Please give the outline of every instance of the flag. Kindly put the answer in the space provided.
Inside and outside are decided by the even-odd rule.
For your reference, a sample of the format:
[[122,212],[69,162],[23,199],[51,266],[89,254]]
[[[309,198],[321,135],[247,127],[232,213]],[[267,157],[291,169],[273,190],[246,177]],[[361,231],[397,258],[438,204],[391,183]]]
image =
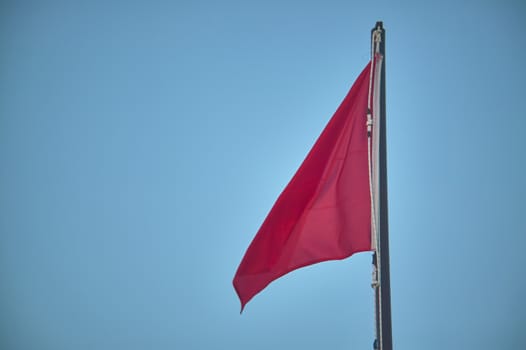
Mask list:
[[241,310],[245,308],[246,303],[273,281],[282,276],[296,269],[323,261],[344,259],[355,253],[371,250],[371,194],[369,185],[367,119],[371,62],[361,73],[297,171],[277,200],[247,250],[232,281],[241,302]]

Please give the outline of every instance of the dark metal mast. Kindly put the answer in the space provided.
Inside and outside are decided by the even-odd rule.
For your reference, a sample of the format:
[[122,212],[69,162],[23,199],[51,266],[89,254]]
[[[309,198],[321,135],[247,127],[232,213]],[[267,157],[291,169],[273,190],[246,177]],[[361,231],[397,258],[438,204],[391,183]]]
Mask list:
[[[376,31],[380,32],[381,39],[379,43],[379,53],[383,56],[381,69],[380,96],[380,109],[379,116],[380,122],[379,145],[379,216],[379,233],[378,231],[380,245],[378,250],[373,255],[373,263],[379,273],[378,277],[379,282],[375,287],[376,321],[376,339],[374,345],[375,349],[384,350],[392,350],[391,300],[390,285],[389,250],[388,223],[388,199],[387,176],[386,126],[385,59],[385,31],[383,27],[383,22],[379,21],[372,30],[371,36]],[[376,45],[373,40],[373,45]]]

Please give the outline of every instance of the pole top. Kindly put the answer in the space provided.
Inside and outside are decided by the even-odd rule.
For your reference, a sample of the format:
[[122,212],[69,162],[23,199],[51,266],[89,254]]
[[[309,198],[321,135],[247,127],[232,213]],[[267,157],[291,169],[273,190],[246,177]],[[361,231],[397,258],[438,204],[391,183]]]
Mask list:
[[383,21],[377,21],[375,26],[376,28],[374,29],[383,29]]

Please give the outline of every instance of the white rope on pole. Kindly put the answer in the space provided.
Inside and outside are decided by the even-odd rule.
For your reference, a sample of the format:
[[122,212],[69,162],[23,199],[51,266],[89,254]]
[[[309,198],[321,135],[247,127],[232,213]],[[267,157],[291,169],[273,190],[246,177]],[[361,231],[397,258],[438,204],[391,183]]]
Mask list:
[[[379,153],[377,138],[379,134],[379,119],[376,117],[379,109],[379,97],[378,99],[382,61],[382,57],[379,52],[381,37],[381,31],[377,29],[373,31],[371,47],[371,60],[369,82],[367,120],[368,150],[368,165],[371,211],[371,242],[376,252],[376,266],[373,265],[372,287],[378,292],[379,300],[381,304],[381,276],[380,272],[381,266],[380,253],[380,238],[378,234],[378,214],[379,210],[378,205],[378,151]],[[381,305],[378,305],[378,314],[375,313],[375,328],[377,328],[378,339],[376,341],[379,350],[382,350],[382,322]],[[373,145],[372,134],[375,136]],[[371,154],[374,153],[374,160]]]
[[379,200],[379,159],[380,121],[379,117],[380,105],[380,92],[381,70],[383,58],[380,54],[376,53],[375,78],[373,93],[373,118],[374,122],[373,131],[373,135],[375,135],[372,149],[373,157],[373,162],[372,162],[374,173],[373,179],[374,187],[374,199],[375,217],[376,241],[377,276],[377,287],[379,298],[378,314],[380,319],[379,326],[379,350],[383,350],[383,323],[382,306],[381,306],[383,298],[381,284],[382,286],[382,262],[381,245],[380,224],[379,219],[380,215]]

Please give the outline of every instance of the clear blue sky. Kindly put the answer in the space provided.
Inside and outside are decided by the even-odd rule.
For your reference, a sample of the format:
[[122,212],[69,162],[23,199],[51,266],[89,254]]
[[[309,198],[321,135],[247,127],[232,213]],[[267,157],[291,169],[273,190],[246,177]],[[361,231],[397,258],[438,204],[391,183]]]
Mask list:
[[283,277],[253,299],[242,316],[231,281],[244,252],[271,207],[369,58],[370,30],[381,19],[387,31],[387,98],[393,333],[395,349],[526,349],[526,296],[525,149],[526,112],[524,106],[526,7],[522,1],[366,1],[226,1],[120,2],[1,2],[0,7],[0,348],[12,350],[225,349],[370,349],[375,335],[370,253],[359,254],[343,261],[318,264]]

